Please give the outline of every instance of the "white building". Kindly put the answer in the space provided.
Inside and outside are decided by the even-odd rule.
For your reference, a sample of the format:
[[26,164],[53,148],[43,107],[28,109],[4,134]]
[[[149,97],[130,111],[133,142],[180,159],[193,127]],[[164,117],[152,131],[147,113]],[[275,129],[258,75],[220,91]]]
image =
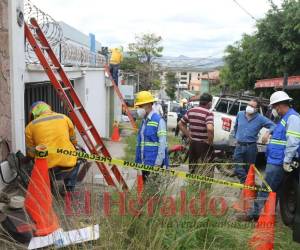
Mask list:
[[[29,108],[32,102],[39,100],[45,101],[52,105],[53,109],[58,112],[64,112],[63,105],[53,88],[46,74],[36,59],[34,54],[28,44],[24,47],[24,25],[21,19],[21,14],[25,12],[25,21],[32,17],[37,17],[38,10],[34,7],[28,8],[29,2],[25,1],[25,9],[23,0],[12,0],[8,1],[0,0],[0,83],[1,87],[0,98],[1,109],[0,116],[0,141],[5,140],[9,141],[12,151],[16,152],[18,149],[25,153],[25,137],[24,132],[27,121]],[[88,45],[89,37],[86,35],[66,24],[59,26],[51,27],[52,22],[49,22],[43,25],[50,25],[50,29],[57,29],[49,35],[46,33],[54,50],[64,66],[64,69],[71,80],[78,95],[86,110],[97,129],[101,137],[108,138],[110,135],[110,129],[115,118],[112,114],[120,115],[121,109],[119,104],[118,106],[114,96],[113,88],[106,79],[104,72],[104,67],[105,58],[99,54],[91,52]],[[101,44],[94,41],[94,50],[100,50]],[[44,14],[39,11],[39,17]],[[55,32],[58,37],[52,37]],[[1,77],[3,73],[6,77]]]

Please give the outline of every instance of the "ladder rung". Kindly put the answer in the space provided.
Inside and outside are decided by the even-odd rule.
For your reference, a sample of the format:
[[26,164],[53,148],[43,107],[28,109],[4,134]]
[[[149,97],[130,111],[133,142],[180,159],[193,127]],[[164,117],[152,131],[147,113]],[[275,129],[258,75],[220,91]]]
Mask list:
[[62,88],[64,91],[69,90],[72,88],[70,87],[66,87]]
[[51,66],[51,69],[54,70],[59,70],[60,68],[61,67]]
[[41,49],[45,50],[49,50],[51,48],[44,46],[40,46]]
[[82,107],[80,106],[78,107],[74,107],[75,112],[76,111],[82,109]]
[[85,130],[88,131],[90,130],[94,127],[92,125],[90,126]]

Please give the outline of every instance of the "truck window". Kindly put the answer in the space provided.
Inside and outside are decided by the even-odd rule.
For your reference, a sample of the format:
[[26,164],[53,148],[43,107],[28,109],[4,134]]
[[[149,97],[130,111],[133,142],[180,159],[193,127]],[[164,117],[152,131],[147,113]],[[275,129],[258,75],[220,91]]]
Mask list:
[[239,107],[240,103],[239,101],[235,101],[234,103],[230,103],[229,110],[229,114],[232,115],[236,116],[239,111]]
[[219,101],[216,106],[215,109],[217,112],[226,113],[227,113],[228,104],[228,100],[223,99]]
[[249,103],[244,103],[242,102],[240,106],[240,111],[242,111],[246,110],[246,108],[248,104]]

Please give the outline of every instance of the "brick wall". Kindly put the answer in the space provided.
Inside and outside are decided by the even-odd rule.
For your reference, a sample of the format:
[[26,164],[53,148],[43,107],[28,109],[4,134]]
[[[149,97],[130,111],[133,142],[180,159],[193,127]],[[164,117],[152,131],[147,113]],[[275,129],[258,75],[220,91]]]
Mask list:
[[0,139],[8,139],[11,143],[11,110],[10,101],[11,103],[10,94],[10,84],[9,75],[10,71],[9,66],[9,45],[8,22],[8,0],[0,0]]

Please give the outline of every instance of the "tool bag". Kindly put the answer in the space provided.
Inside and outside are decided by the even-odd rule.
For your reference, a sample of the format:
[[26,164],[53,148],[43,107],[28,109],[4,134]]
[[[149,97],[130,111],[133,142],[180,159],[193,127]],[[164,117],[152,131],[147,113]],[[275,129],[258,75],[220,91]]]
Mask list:
[[33,236],[34,228],[34,224],[30,221],[29,217],[24,210],[24,209],[20,208],[22,209],[10,209],[6,212],[5,213],[6,217],[5,218],[1,223],[1,225],[4,230],[4,232],[18,242],[23,244],[28,243],[29,243]]

